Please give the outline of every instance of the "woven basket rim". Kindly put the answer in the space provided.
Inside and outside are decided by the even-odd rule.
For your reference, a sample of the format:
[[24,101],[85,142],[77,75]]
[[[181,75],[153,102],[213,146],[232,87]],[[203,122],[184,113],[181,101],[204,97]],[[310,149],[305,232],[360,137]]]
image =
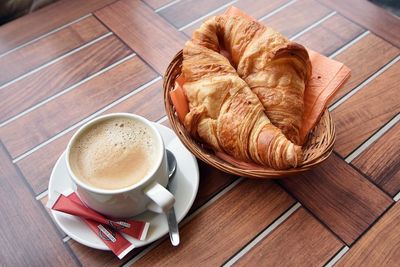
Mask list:
[[276,170],[271,168],[259,169],[245,169],[232,165],[218,157],[214,153],[206,149],[190,136],[178,118],[169,95],[169,93],[174,87],[176,77],[181,73],[181,67],[183,58],[182,49],[175,56],[170,63],[165,73],[163,86],[164,94],[164,103],[167,115],[172,128],[175,132],[186,148],[198,158],[208,164],[222,171],[236,175],[252,178],[278,178],[298,174],[312,168],[326,160],[332,152],[335,139],[335,129],[332,118],[328,110],[325,110],[316,126],[310,134],[307,142],[303,145],[304,151],[308,155],[312,155],[307,159],[299,167],[283,170]]

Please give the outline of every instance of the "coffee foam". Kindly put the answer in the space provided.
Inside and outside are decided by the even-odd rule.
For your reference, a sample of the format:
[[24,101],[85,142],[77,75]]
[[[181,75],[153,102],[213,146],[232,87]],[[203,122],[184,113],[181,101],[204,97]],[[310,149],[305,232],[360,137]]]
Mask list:
[[103,189],[118,189],[130,186],[138,182],[148,174],[153,163],[152,158],[156,150],[155,145],[155,138],[150,128],[146,125],[139,121],[135,121],[128,118],[111,118],[95,124],[87,129],[78,136],[71,148],[70,157],[71,168],[77,177],[84,182],[92,186]]

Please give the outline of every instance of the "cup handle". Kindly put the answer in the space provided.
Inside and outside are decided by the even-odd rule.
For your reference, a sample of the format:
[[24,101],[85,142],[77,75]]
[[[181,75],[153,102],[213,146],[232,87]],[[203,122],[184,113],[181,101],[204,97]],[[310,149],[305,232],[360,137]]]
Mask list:
[[144,189],[144,193],[153,201],[146,207],[150,210],[154,212],[160,213],[164,213],[172,208],[175,202],[175,199],[173,195],[165,188],[158,183],[155,182],[146,188]]

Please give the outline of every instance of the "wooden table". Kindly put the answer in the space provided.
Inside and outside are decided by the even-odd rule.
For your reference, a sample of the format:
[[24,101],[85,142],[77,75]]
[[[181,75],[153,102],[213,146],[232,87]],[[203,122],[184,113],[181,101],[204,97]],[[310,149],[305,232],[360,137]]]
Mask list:
[[[316,266],[337,264],[341,266],[399,266],[400,262],[400,192],[400,61],[400,19],[365,1],[325,0],[263,0],[257,1],[235,0],[141,0],[61,0],[41,10],[0,27],[0,201],[2,226],[0,232],[0,265],[12,266],[117,265],[125,264],[178,266],[239,265],[283,265]],[[223,12],[229,5],[234,5],[306,46],[344,63],[352,69],[352,76],[330,106],[337,129],[337,138],[334,153],[324,164],[303,175],[277,181],[263,181],[249,180],[222,173],[200,162],[201,182],[195,204],[181,225],[181,246],[174,248],[166,237],[144,249],[136,249],[120,261],[113,254],[88,248],[74,241],[57,228],[43,205],[47,200],[47,187],[51,170],[75,130],[86,121],[101,114],[113,112],[132,112],[168,126],[162,96],[162,76],[170,60],[206,17]]]

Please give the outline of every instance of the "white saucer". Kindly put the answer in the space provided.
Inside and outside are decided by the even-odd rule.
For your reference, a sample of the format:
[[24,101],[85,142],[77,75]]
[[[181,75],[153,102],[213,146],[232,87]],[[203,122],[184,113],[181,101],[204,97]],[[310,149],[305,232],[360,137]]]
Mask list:
[[[154,123],[160,133],[164,141],[166,148],[173,152],[177,160],[177,169],[175,175],[169,187],[171,192],[175,196],[176,200],[174,207],[178,222],[180,222],[188,212],[193,203],[198,190],[199,180],[199,172],[197,162],[195,158],[184,146],[172,130],[162,125]],[[74,240],[80,243],[93,248],[104,250],[110,250],[78,217],[51,210],[53,216],[56,222],[61,229]],[[150,227],[145,241],[140,241],[125,235],[128,240],[137,247],[141,247],[158,239],[168,233],[168,227],[165,215],[147,211],[133,218],[135,219],[150,222]],[[65,151],[60,157],[54,167],[49,182],[49,198],[51,198],[55,190],[61,192],[67,189],[74,189],[68,174],[65,161]]]

